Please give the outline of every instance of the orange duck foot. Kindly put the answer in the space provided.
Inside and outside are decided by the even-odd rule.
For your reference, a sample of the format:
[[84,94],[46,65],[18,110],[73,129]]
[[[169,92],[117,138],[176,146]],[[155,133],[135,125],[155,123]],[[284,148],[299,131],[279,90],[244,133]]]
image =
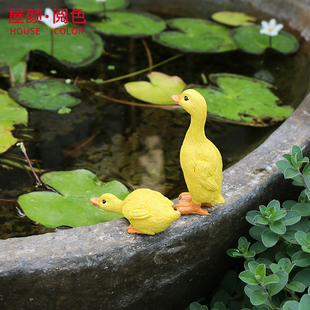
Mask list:
[[[179,200],[178,204],[183,204],[183,203],[187,204],[192,201],[192,200],[191,196],[189,192],[184,192],[179,195],[180,200]],[[210,207],[214,207],[214,204],[210,203],[203,203],[200,205]]]
[[126,228],[128,233],[133,234],[145,234],[143,233],[135,228],[134,228],[132,224],[130,225]]
[[182,214],[184,215],[187,214],[192,214],[207,215],[209,214],[208,211],[202,208],[201,209],[201,205],[208,206],[213,206],[215,205],[207,204],[197,204],[193,202],[189,193],[185,192],[186,193],[182,193],[179,195],[180,199],[177,205],[174,206],[174,209],[178,211]]

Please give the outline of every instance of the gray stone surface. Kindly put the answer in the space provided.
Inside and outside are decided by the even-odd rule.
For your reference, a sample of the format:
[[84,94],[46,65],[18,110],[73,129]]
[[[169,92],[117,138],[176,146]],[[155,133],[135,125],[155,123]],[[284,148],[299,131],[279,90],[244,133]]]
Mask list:
[[163,232],[154,236],[129,235],[126,231],[127,221],[122,219],[89,227],[82,227],[49,234],[4,240],[0,240],[0,309],[119,309],[139,309],[148,310],[183,309],[191,302],[212,289],[233,262],[226,254],[226,249],[235,246],[238,238],[246,232],[249,227],[244,217],[247,212],[275,198],[283,200],[294,194],[290,185],[277,170],[275,162],[280,159],[282,154],[290,151],[293,144],[297,144],[302,148],[305,155],[310,155],[310,99],[309,95],[290,118],[257,149],[224,172],[223,194],[226,200],[225,204],[211,209],[210,216],[205,217],[193,215],[183,216]]

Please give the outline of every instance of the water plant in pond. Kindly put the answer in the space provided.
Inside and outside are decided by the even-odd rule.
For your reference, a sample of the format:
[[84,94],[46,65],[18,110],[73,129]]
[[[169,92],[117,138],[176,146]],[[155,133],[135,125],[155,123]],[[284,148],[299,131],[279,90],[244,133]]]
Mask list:
[[155,104],[166,105],[174,104],[171,98],[172,94],[180,94],[184,89],[186,85],[184,81],[180,77],[176,76],[170,76],[166,74],[159,72],[152,71],[147,76],[151,82],[142,81],[136,82],[129,82],[124,85],[127,92],[134,97],[140,100]]
[[99,22],[95,21],[88,23],[98,32],[106,35],[125,36],[133,36],[137,37],[154,35],[163,31],[166,27],[166,23],[161,19],[157,16],[145,13],[138,13],[126,11],[119,11],[117,12],[110,12],[107,14],[107,18]]
[[204,96],[208,104],[208,110],[214,119],[226,121],[239,124],[254,126],[267,126],[276,122],[282,121],[291,115],[294,110],[291,106],[279,106],[280,99],[269,90],[275,87],[271,84],[261,80],[238,75],[222,73],[220,74],[211,74],[209,78],[211,82],[218,85],[217,87],[212,85],[205,87],[193,87]]
[[[105,1],[95,0],[65,0],[65,5],[71,9],[77,8],[88,14],[97,13],[98,13],[102,12],[103,6],[102,2],[104,2]],[[106,10],[109,10],[107,11],[120,10],[125,9],[129,4],[129,0],[109,0],[105,2]]]
[[279,32],[283,27],[283,24],[277,24],[275,19],[271,19],[269,22],[265,21],[262,21],[261,23],[262,27],[260,31],[261,34],[264,34],[270,36],[277,36]]
[[27,125],[28,118],[28,114],[26,109],[22,107],[10,98],[5,90],[0,89],[0,154],[6,151],[13,145],[17,142],[17,139],[13,136],[11,131],[14,129],[14,125],[18,124],[22,124]]
[[[90,27],[84,26],[78,29],[74,24],[70,23],[67,25],[62,27],[66,33],[70,33],[70,35],[62,35],[58,33],[54,39],[54,49],[53,56],[63,65],[70,67],[81,67],[90,64],[101,56],[103,48],[103,42],[99,35],[94,32]],[[0,19],[0,44],[1,48],[0,53],[0,68],[11,66],[22,60],[28,61],[29,56],[29,52],[33,50],[38,50],[50,54],[51,52],[51,29],[42,24],[37,24],[39,35],[29,35],[23,34],[19,35],[10,33],[11,29],[10,29],[9,19]],[[30,27],[29,24],[24,24],[24,30],[29,32]]]
[[115,213],[103,211],[91,205],[90,198],[93,196],[100,196],[104,193],[112,193],[120,199],[125,199],[129,192],[123,184],[115,180],[108,183],[103,183],[90,171],[82,169],[71,171],[61,171],[45,173],[40,177],[43,183],[56,190],[56,192],[46,191],[39,191],[33,192],[19,196],[17,201],[25,214],[31,219],[47,227],[55,228],[61,226],[68,226],[73,227],[93,225],[98,223],[112,220],[123,216]]
[[212,15],[212,19],[220,23],[231,26],[240,26],[251,25],[255,24],[256,18],[245,14],[246,13],[240,12],[235,12],[223,11],[221,12],[217,12]]
[[38,186],[42,186],[43,185],[41,181],[37,175],[28,156],[26,149],[23,142],[20,142],[15,145],[20,146],[20,148],[26,159],[31,170],[33,174],[36,179],[37,183]]
[[202,94],[206,99],[208,106],[208,114],[215,120],[233,123],[250,126],[256,126],[261,127],[270,125],[283,120],[290,116],[294,109],[289,106],[279,106],[280,99],[269,90],[275,87],[271,84],[258,79],[226,73],[216,74],[209,75],[210,82],[219,86],[210,85],[206,86],[190,85],[186,85],[184,81],[175,76],[172,77],[159,72],[153,72],[147,75],[151,82],[140,81],[138,82],[129,82],[125,84],[125,88],[133,97],[150,103],[162,105],[167,105],[171,104],[171,94],[179,94],[186,88],[193,88]]
[[11,86],[15,86],[21,84],[25,84],[27,79],[27,63],[24,61],[20,61],[15,64],[11,66],[10,67],[10,84]]
[[102,2],[103,6],[103,19],[107,20],[105,19],[107,19],[106,12],[106,0],[95,0],[98,2]]
[[154,40],[159,43],[169,47],[178,49],[182,51],[191,52],[216,53],[231,51],[237,49],[236,45],[229,35],[229,29],[226,27],[210,21],[200,19],[186,18],[175,18],[167,21],[168,26],[177,30],[173,31],[166,31],[154,36]]
[[171,223],[178,219],[181,215],[180,212],[173,209],[173,202],[160,193],[156,191],[144,188],[135,190],[128,195],[125,200],[121,200],[110,193],[104,194],[99,198],[95,197],[90,198],[93,204],[103,210],[120,214],[127,218],[131,224],[127,228],[128,233],[133,234],[147,234],[152,235],[161,232],[169,227]]
[[81,103],[81,99],[71,96],[80,92],[80,88],[76,86],[56,80],[49,79],[51,80],[41,80],[35,81],[22,85],[14,87],[9,90],[10,97],[15,99],[19,103],[25,106],[38,109],[51,110],[58,110],[75,106]]
[[55,14],[50,8],[46,8],[44,14],[44,16],[42,16],[41,21],[45,23],[50,29],[51,35],[51,55],[53,58],[54,44],[54,29],[64,26],[68,24],[67,21],[62,20],[68,18],[65,16],[61,17],[57,17],[57,20],[54,19],[56,19]]
[[[281,24],[275,25],[271,29],[268,23],[268,28],[257,26],[245,26],[236,28],[231,31],[231,35],[233,39],[239,48],[244,51],[248,53],[259,55],[263,54],[267,48],[271,48],[279,52],[284,54],[288,54],[295,53],[299,48],[299,44],[297,39],[291,34],[287,32],[283,31],[277,32]],[[271,36],[273,36],[272,41]],[[265,34],[270,33],[267,35]]]

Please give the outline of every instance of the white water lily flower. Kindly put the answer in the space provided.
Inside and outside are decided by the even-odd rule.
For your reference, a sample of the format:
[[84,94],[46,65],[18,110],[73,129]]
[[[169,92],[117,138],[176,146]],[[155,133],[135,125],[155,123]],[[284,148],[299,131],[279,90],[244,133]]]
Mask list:
[[277,24],[275,19],[271,19],[269,22],[265,21],[263,21],[261,22],[262,28],[260,29],[260,33],[263,34],[270,36],[277,36],[279,32],[283,27],[283,24]]
[[[67,25],[67,23],[60,21],[53,23],[53,15],[54,13],[52,9],[48,8],[46,8],[44,14],[45,15],[41,17],[41,21],[45,23],[49,28],[53,29],[61,27]],[[47,16],[49,17],[46,17]]]

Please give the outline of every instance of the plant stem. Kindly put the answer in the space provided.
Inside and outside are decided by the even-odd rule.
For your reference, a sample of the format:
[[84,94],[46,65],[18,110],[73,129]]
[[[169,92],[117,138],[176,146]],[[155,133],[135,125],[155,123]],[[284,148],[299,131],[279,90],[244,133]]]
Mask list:
[[269,48],[271,48],[272,44],[272,38],[273,37],[269,36]]
[[43,185],[33,168],[26,151],[26,147],[25,149],[23,142],[20,142],[16,144],[19,145],[21,149],[21,150],[25,156],[30,167],[32,172],[35,177],[37,181],[37,183],[39,186],[43,186]]
[[145,48],[147,55],[148,59],[149,67],[152,67],[153,65],[153,61],[151,53],[147,43],[143,38],[142,41],[142,42]]
[[[26,166],[23,164],[21,164],[17,162],[2,158],[0,158],[0,162],[4,163],[5,164],[20,168],[27,169],[25,170],[31,171],[31,168],[27,166]],[[33,170],[37,172],[41,171],[41,172],[43,171],[36,168],[33,168]]]
[[53,29],[51,29],[51,56],[53,57],[54,43]]
[[102,85],[103,84],[104,84],[117,81],[130,77],[146,72],[157,67],[169,62],[182,56],[184,55],[182,54],[178,54],[174,56],[159,63],[147,68],[134,72],[118,77],[103,81]]
[[106,13],[106,4],[104,0],[103,5],[103,17],[106,21],[107,18]]
[[116,102],[128,105],[143,107],[155,108],[159,108],[169,110],[177,110],[182,108],[178,105],[165,105],[147,104],[139,103],[127,101],[122,100],[114,98],[107,96],[100,92],[95,91],[92,89],[86,86],[83,86],[83,88],[92,93],[96,96],[106,99]]

